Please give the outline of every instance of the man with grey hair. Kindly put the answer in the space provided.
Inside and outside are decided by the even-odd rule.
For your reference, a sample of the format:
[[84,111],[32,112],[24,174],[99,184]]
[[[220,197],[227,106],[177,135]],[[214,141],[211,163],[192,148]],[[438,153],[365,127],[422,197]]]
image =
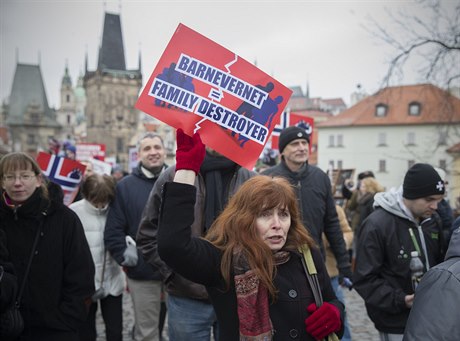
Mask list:
[[117,262],[125,268],[127,276],[129,290],[132,297],[135,321],[134,337],[135,341],[159,341],[159,324],[161,304],[162,277],[157,268],[145,262],[142,257],[138,255],[135,247],[127,247],[127,241],[135,239],[143,210],[152,189],[159,176],[167,166],[165,164],[165,151],[163,142],[160,136],[150,132],[143,135],[138,142],[138,165],[131,174],[118,181],[115,200],[111,203],[105,228],[104,239],[106,248]]

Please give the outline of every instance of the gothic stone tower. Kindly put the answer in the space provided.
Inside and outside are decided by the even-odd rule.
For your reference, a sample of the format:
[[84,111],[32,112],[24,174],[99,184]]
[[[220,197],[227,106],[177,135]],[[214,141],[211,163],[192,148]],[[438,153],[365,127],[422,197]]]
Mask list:
[[56,114],[55,110],[49,107],[40,67],[39,65],[32,65],[17,63],[10,98],[10,102],[6,109],[6,124],[10,130],[12,141],[12,150],[27,152],[34,156],[41,150],[47,150],[49,138],[59,136],[62,126],[56,121]]
[[115,156],[118,162],[126,169],[128,164],[128,150],[130,138],[135,134],[139,119],[139,111],[134,106],[142,85],[142,77],[140,63],[138,70],[126,70],[120,15],[105,13],[102,43],[99,52],[98,64],[96,71],[88,71],[86,60],[85,67],[84,86],[87,99],[85,112],[87,120],[87,142],[106,144],[106,156]]

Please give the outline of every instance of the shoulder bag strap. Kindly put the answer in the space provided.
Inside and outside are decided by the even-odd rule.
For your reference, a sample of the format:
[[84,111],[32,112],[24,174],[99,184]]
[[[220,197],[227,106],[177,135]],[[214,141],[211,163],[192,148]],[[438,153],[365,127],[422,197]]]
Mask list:
[[[307,277],[309,283],[312,289],[314,296],[315,302],[318,307],[323,304],[323,300],[320,286],[319,281],[317,275],[317,271],[312,257],[310,248],[306,245],[304,245],[298,250],[302,253],[303,257],[301,258],[303,267]],[[336,333],[331,333],[322,341],[340,341]]]
[[310,249],[307,245],[303,245],[299,251],[303,254],[302,260],[302,264],[313,293],[315,300],[315,302],[318,307],[322,305],[323,300],[319,283],[317,275],[317,271],[312,257]]
[[31,265],[36,249],[38,245],[39,239],[45,219],[46,219],[46,214],[44,214],[44,217],[38,229],[37,230],[36,234],[32,248],[29,258],[25,273],[24,272],[24,277],[20,287],[16,301],[16,304],[19,308],[24,288],[25,288],[25,284],[30,271]]

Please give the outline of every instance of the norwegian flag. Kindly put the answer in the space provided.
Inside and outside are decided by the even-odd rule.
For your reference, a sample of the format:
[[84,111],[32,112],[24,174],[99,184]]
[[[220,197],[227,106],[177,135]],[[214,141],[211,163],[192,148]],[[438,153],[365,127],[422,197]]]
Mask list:
[[280,123],[275,126],[273,131],[271,135],[272,139],[271,144],[273,149],[278,149],[278,142],[279,136],[282,130],[290,126],[296,126],[304,129],[312,142],[312,136],[314,124],[314,119],[311,117],[305,116],[292,112],[284,111],[280,117]]
[[78,192],[79,186],[83,176],[86,166],[76,161],[62,157],[41,152],[37,155],[37,161],[44,175],[48,177],[49,180],[61,186],[64,193],[64,204],[67,205],[71,204]]

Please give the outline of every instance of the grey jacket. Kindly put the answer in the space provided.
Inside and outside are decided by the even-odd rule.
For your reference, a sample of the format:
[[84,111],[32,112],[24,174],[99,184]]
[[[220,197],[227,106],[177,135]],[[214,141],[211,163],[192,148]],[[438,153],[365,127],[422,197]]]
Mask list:
[[406,327],[403,341],[414,341],[418,340],[431,341],[457,341],[460,337],[460,241],[460,228],[453,232],[445,260],[444,262],[434,267],[423,276],[422,280],[416,290],[414,303],[410,313]]
[[[158,222],[161,199],[161,192],[165,183],[173,181],[176,166],[172,166],[160,175],[151,192],[147,203],[143,212],[136,240],[138,249],[140,250],[146,262],[158,268],[164,279],[167,292],[176,296],[208,301],[208,294],[204,286],[188,280],[176,273],[161,260],[158,254],[157,234],[158,232]],[[205,185],[203,178],[200,173],[195,180],[195,187],[197,188],[195,210],[194,216],[195,220],[191,228],[192,236],[204,236],[204,230]],[[244,168],[239,168],[231,181],[229,191],[229,196],[232,196],[244,181],[245,181],[256,174]]]

